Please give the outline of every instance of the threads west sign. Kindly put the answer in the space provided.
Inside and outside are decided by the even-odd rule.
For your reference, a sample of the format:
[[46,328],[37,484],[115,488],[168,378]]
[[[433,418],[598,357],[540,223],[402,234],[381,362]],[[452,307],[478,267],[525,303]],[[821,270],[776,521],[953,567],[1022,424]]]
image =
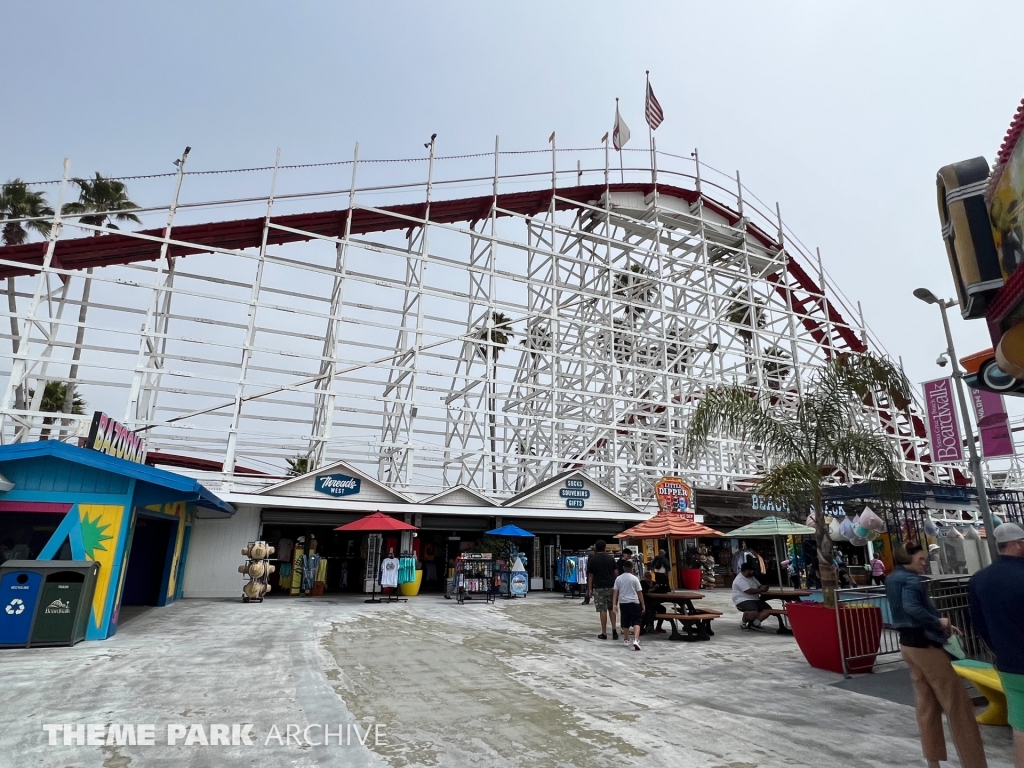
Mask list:
[[319,492],[335,497],[341,497],[349,495],[358,494],[361,488],[361,479],[342,474],[333,474],[329,475],[316,476],[315,489]]

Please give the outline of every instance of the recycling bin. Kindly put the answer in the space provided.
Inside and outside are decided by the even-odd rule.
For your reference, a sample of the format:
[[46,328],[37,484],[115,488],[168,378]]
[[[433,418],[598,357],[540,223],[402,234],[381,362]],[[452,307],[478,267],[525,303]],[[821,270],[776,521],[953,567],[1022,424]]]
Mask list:
[[[8,584],[11,592],[19,591],[34,595],[30,600],[11,596],[4,604],[3,616],[0,620],[0,639],[6,636],[2,628],[8,618],[12,619],[10,635],[18,645],[29,647],[63,645],[69,646],[84,640],[100,563],[89,561],[34,560],[30,561],[9,561],[0,566],[0,597],[6,597]],[[12,606],[12,612],[9,616],[6,607],[15,599],[21,599],[26,608],[21,614],[17,613],[19,605]],[[29,612],[27,641],[18,642],[25,630],[24,617]],[[29,586],[29,590],[14,590],[21,586]],[[24,582],[18,583],[23,576]]]
[[42,573],[33,570],[7,568],[6,564],[0,572],[0,622],[0,647],[23,647],[27,645],[44,577]]

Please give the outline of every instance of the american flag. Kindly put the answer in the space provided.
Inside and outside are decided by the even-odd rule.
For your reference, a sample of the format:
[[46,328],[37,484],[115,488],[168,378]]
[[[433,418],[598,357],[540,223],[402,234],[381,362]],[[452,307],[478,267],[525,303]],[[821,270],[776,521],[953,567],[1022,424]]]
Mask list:
[[646,120],[653,131],[656,130],[664,119],[664,114],[661,106],[654,94],[649,81],[647,87],[645,111]]

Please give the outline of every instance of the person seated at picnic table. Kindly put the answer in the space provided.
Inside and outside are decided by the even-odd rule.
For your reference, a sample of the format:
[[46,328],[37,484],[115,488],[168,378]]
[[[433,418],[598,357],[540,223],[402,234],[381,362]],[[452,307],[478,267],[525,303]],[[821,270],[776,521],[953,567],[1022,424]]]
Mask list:
[[737,609],[742,612],[741,629],[750,630],[762,630],[761,623],[770,616],[771,607],[767,602],[760,598],[761,594],[768,590],[768,586],[762,586],[754,576],[754,562],[746,561],[741,566],[741,573],[734,578],[732,586],[732,599]]
[[656,601],[652,596],[670,591],[668,584],[662,585],[652,580],[652,574],[648,572],[641,581],[642,592],[644,597],[645,610],[641,627],[641,634],[654,633],[665,633],[663,626],[664,620],[656,619],[656,615],[666,613],[665,605]]

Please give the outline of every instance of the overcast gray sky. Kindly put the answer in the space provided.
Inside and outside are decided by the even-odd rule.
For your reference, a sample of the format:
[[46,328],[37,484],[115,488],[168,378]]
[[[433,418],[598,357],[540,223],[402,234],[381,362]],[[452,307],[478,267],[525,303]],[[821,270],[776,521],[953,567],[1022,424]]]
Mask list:
[[[364,157],[414,157],[435,131],[440,153],[488,151],[499,133],[503,149],[543,148],[552,129],[563,146],[594,146],[612,123],[615,96],[642,146],[644,70],[648,69],[667,118],[658,132],[658,149],[685,154],[699,146],[702,160],[726,172],[741,170],[744,182],[764,201],[780,201],[784,217],[807,245],[820,247],[827,267],[847,295],[862,302],[868,322],[893,354],[902,356],[914,382],[942,374],[933,361],[943,346],[937,311],[912,299],[911,290],[921,284],[947,296],[953,293],[935,206],[934,172],[947,163],[979,155],[992,159],[1024,90],[1024,72],[1015,33],[1024,27],[1024,4],[976,2],[719,2],[313,3],[223,2],[119,3],[115,2],[9,4],[3,18],[6,105],[0,127],[0,177],[59,178],[61,158],[71,157],[74,173],[130,174],[166,170],[185,144],[193,146],[189,170],[272,164],[277,146],[288,163],[347,159],[357,139]],[[960,355],[989,345],[983,322],[955,319]]]

